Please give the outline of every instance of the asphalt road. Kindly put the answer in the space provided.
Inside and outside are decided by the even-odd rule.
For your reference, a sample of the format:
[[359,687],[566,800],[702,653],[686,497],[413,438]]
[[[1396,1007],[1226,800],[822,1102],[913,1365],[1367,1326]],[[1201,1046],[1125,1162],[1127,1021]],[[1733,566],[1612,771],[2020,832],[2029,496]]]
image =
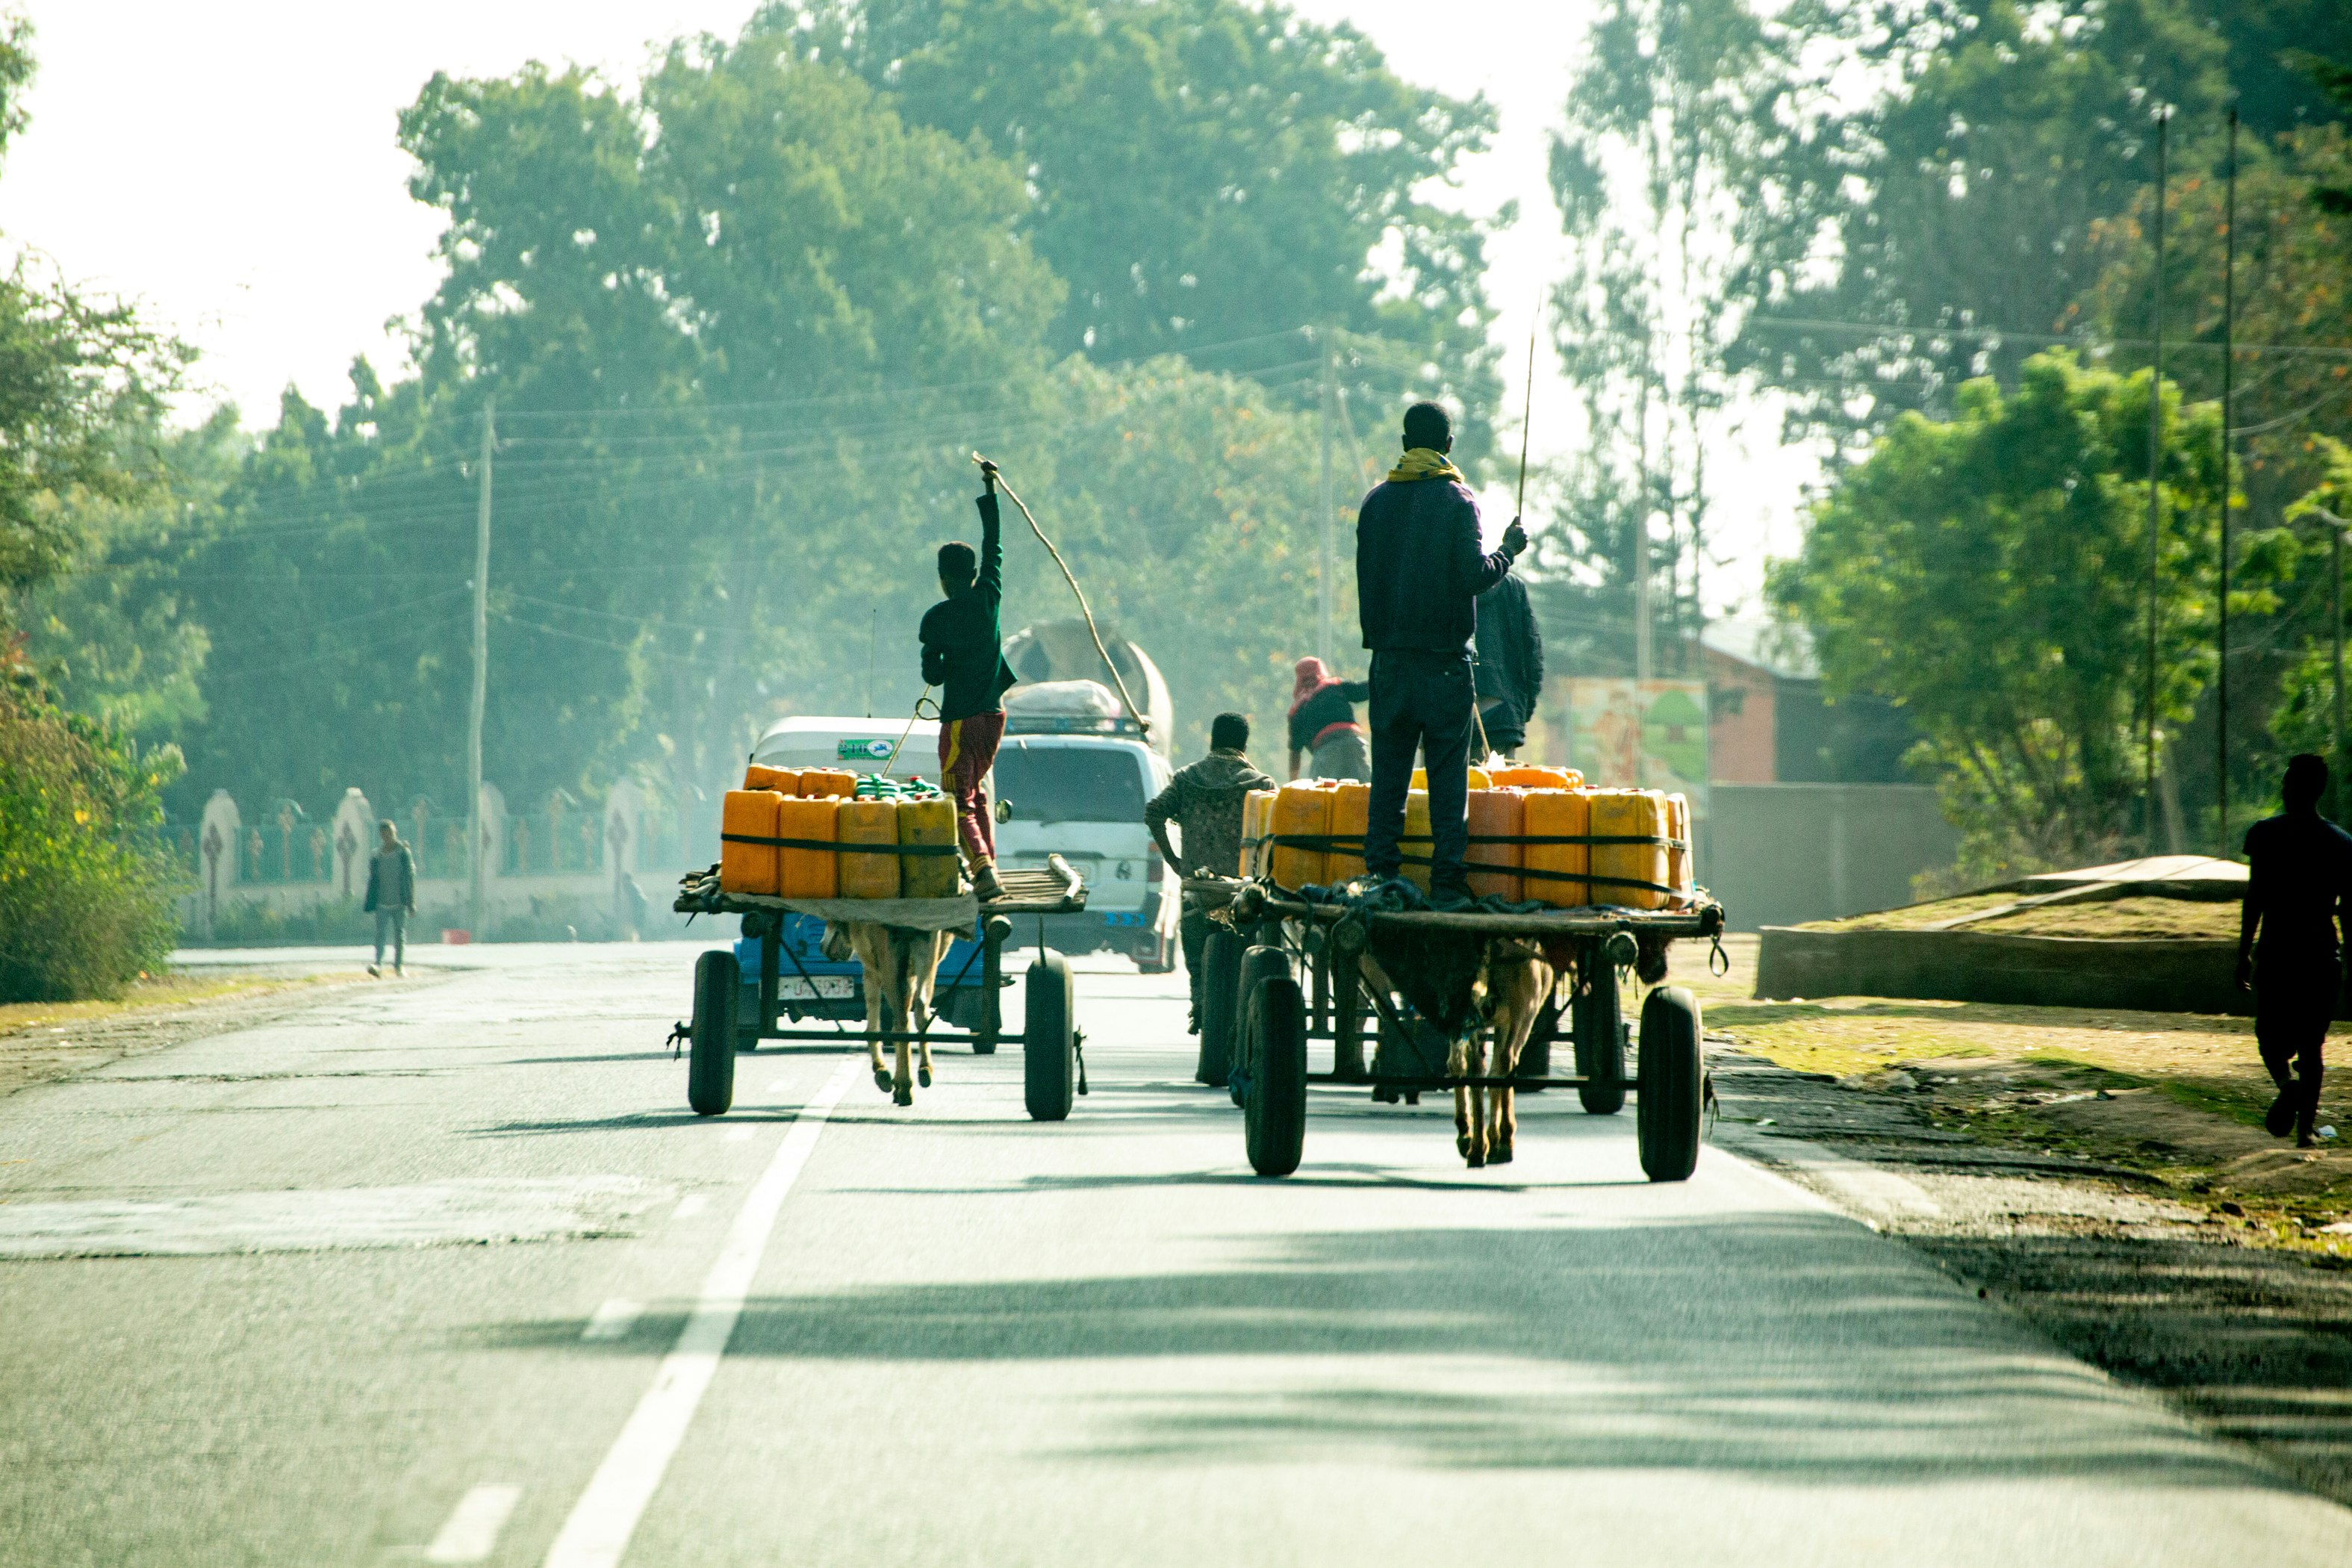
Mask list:
[[1811,1563],[2341,1564],[2352,1561],[2352,1520],[2065,1356],[1904,1249],[1717,1149],[1678,1187],[1642,1182],[1627,1116],[1590,1120],[1557,1093],[1527,1100],[1517,1164],[1469,1173],[1453,1156],[1448,1112],[1318,1090],[1301,1173],[1277,1183],[1247,1174],[1237,1112],[1191,1081],[1180,986],[1105,961],[1078,977],[1093,1091],[1063,1126],[1024,1120],[1016,1047],[990,1059],[943,1052],[939,1086],[897,1111],[856,1061],[832,1052],[743,1058],[733,1115],[695,1119],[661,1037],[686,1007],[691,949],[666,945],[432,950],[421,957],[478,967],[334,993],[300,1016],[137,1058],[0,1100],[0,1562],[12,1564],[960,1564]]

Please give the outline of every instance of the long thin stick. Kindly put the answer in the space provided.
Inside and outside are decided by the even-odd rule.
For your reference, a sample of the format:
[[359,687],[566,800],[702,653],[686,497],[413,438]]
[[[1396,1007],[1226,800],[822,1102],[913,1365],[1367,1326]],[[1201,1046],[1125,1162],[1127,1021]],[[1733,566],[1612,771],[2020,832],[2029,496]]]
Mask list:
[[[1077,600],[1091,637],[1129,711],[1147,736],[1150,732],[1150,721],[1134,702],[1117,667],[1104,645],[1082,589],[1060,553],[1037,523],[1033,514],[1004,478],[1000,468],[996,469],[996,483],[1013,499],[1040,542],[1044,544],[1068,584]],[[976,465],[987,462],[976,450],[971,455]]]
[[1523,427],[1515,514],[1523,516],[1525,485],[1529,439],[1532,423],[1532,390],[1537,342],[1542,318],[1542,299],[1539,293],[1537,310],[1531,324],[1527,369]]

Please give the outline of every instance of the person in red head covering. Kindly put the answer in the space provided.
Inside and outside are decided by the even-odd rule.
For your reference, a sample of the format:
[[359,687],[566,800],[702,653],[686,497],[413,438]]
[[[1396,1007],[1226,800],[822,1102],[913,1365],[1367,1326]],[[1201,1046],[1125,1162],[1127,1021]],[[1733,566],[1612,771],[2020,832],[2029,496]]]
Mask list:
[[1339,679],[1320,658],[1309,655],[1296,663],[1293,700],[1288,712],[1289,776],[1299,779],[1301,754],[1311,755],[1309,777],[1369,781],[1370,765],[1365,734],[1355,720],[1355,704],[1367,700],[1370,693],[1369,683]]

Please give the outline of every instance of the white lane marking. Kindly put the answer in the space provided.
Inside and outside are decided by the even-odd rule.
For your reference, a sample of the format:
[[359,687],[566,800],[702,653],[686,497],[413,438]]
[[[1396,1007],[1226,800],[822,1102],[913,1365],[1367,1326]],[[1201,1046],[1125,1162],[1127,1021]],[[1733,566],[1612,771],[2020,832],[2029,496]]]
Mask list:
[[465,1493],[425,1552],[425,1562],[439,1564],[472,1563],[486,1561],[493,1553],[499,1535],[520,1498],[520,1486],[488,1483],[475,1486]]
[[804,1107],[730,1227],[727,1237],[671,1352],[567,1518],[545,1560],[545,1568],[616,1568],[636,1526],[678,1447],[726,1349],[785,1197],[804,1165],[831,1111],[851,1081],[857,1064],[846,1061]]
[[748,1142],[752,1140],[754,1129],[747,1125],[740,1125],[730,1128],[726,1133],[725,1141],[731,1143]]
[[708,1194],[697,1193],[688,1194],[680,1200],[673,1213],[673,1219],[689,1219],[700,1215],[708,1205]]
[[643,1310],[642,1303],[625,1299],[613,1299],[605,1301],[597,1308],[585,1326],[581,1336],[583,1341],[606,1341],[621,1339],[627,1334]]

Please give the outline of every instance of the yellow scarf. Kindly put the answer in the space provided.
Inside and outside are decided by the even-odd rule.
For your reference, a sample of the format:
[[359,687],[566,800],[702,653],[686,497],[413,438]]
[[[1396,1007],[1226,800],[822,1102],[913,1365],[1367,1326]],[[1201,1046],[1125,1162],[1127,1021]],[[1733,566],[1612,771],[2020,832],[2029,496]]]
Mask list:
[[1447,456],[1432,448],[1407,448],[1397,465],[1388,475],[1390,482],[1408,482],[1434,478],[1467,484],[1463,475],[1452,465]]

